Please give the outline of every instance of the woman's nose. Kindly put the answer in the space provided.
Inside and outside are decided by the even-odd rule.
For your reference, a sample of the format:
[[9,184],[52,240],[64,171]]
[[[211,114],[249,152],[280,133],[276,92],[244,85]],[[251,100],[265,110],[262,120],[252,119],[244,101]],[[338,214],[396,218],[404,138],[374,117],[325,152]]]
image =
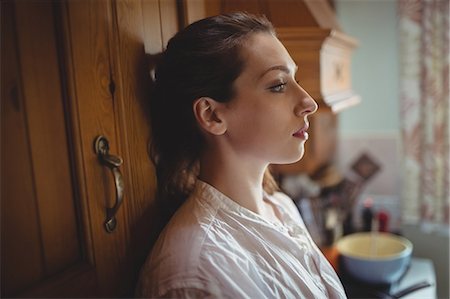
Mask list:
[[316,112],[318,108],[318,104],[316,102],[304,89],[300,87],[301,88],[301,92],[299,96],[300,98],[299,102],[296,107],[295,114],[298,116],[304,116],[312,114]]

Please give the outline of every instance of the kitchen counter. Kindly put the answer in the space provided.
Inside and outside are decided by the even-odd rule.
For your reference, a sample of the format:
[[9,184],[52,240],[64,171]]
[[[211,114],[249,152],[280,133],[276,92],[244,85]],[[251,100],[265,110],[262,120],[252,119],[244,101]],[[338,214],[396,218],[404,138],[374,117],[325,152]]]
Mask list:
[[410,294],[402,297],[402,299],[433,299],[437,298],[436,293],[436,280],[434,268],[432,261],[428,259],[418,258],[412,258],[410,268],[403,279],[400,283],[397,289],[400,290],[418,282],[425,281],[429,282],[431,286],[417,291]]

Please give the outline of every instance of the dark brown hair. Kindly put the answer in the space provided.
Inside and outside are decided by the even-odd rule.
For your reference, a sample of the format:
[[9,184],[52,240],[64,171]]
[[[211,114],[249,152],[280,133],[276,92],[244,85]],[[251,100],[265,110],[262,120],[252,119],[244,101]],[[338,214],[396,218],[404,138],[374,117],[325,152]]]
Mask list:
[[[240,12],[206,18],[193,23],[177,33],[169,42],[155,71],[155,79],[154,92],[150,102],[152,133],[151,156],[156,167],[158,193],[157,198],[163,202],[164,206],[169,207],[169,215],[181,204],[190,193],[198,173],[198,161],[205,144],[205,141],[198,127],[192,108],[194,101],[201,97],[209,97],[220,102],[228,102],[233,98],[234,94],[233,84],[244,68],[245,62],[240,53],[241,47],[250,34],[261,32],[275,35],[275,31],[271,23],[264,17],[256,16]],[[277,186],[270,173],[266,170],[263,185],[265,191],[271,194],[276,190]]]

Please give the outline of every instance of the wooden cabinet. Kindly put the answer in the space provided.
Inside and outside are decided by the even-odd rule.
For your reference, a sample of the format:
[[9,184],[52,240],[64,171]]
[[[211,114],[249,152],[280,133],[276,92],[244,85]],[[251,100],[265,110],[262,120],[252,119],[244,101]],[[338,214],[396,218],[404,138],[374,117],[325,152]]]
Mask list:
[[[156,217],[152,208],[155,185],[154,172],[147,152],[150,133],[147,106],[150,84],[148,63],[178,29],[178,8],[175,0],[67,1],[2,1],[1,58],[1,290],[1,297],[132,297],[137,275],[156,233],[153,223]],[[93,147],[97,135],[106,135],[110,144],[110,153],[122,157],[124,161],[121,167],[125,189],[124,201],[117,215],[117,229],[111,233],[105,231],[106,208],[115,205],[115,188],[111,170],[100,163]]]

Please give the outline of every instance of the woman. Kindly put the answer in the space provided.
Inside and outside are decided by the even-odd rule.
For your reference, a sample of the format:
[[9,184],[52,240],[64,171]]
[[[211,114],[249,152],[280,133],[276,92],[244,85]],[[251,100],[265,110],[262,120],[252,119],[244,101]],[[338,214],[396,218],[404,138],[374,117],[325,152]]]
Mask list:
[[158,184],[158,198],[172,207],[179,207],[160,236],[141,272],[138,295],[145,297],[203,298],[344,298],[345,294],[338,277],[311,239],[299,214],[291,199],[277,191],[276,184],[267,170],[270,163],[292,163],[301,159],[308,136],[308,116],[316,111],[318,105],[294,79],[297,67],[287,51],[276,37],[274,29],[267,19],[243,13],[234,13],[204,19],[190,25],[171,39],[156,70],[155,93],[152,99],[153,157],[156,165]]

